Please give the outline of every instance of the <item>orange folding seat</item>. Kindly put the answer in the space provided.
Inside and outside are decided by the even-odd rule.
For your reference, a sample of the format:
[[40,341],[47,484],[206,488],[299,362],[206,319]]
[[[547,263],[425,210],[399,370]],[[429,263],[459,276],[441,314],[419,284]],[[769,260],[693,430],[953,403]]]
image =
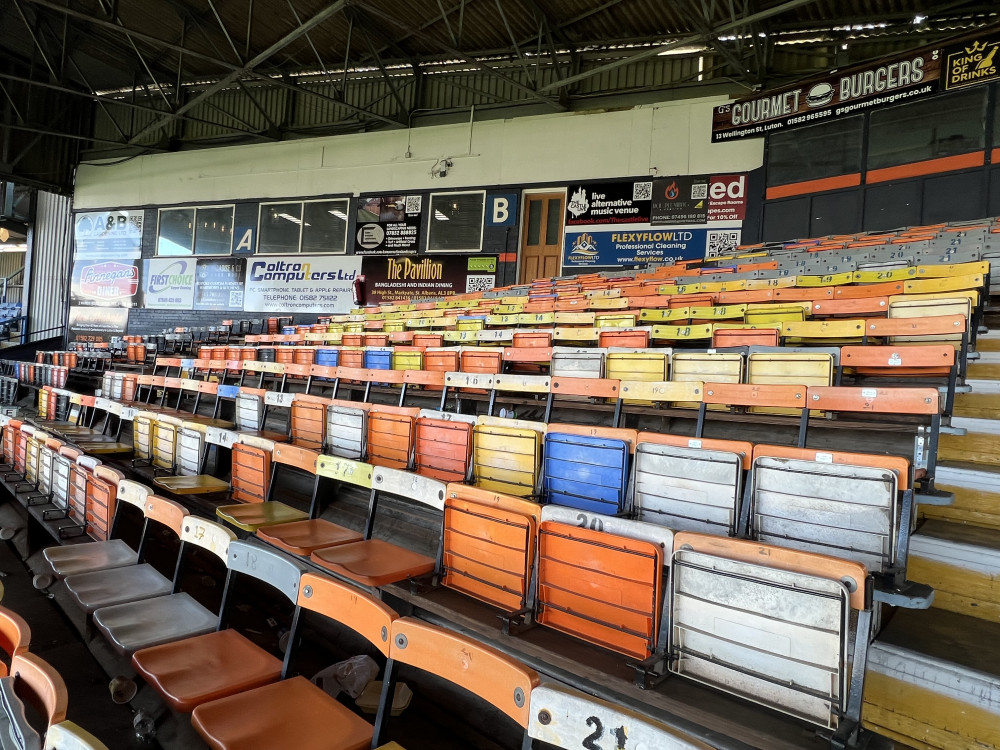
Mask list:
[[368,462],[376,466],[384,466],[389,468],[404,469],[410,467],[414,441],[414,425],[419,412],[417,408],[380,405],[372,405],[368,413],[367,432],[367,452]]
[[540,681],[539,675],[521,662],[473,639],[410,617],[396,619],[392,624],[382,701],[371,741],[372,748],[380,747],[390,707],[388,703],[394,694],[398,667],[403,666],[418,669],[449,682],[477,696],[513,721],[523,730],[524,739],[522,747],[532,747],[526,731],[529,723],[529,696]]
[[132,664],[143,678],[158,691],[173,710],[188,713],[203,703],[271,683],[281,679],[282,660],[263,649],[236,630],[227,627],[233,596],[234,582],[242,576],[248,576],[262,582],[282,595],[294,606],[299,594],[299,581],[304,570],[302,564],[276,551],[242,542],[230,542],[227,556],[228,580],[219,614],[219,630],[138,650],[132,655]]
[[[658,543],[547,519],[561,513],[580,514],[575,510],[545,506],[539,532],[536,617],[539,623],[633,658],[646,659],[656,651],[660,623],[665,563],[669,561],[669,550]],[[659,527],[666,536],[672,533],[667,529]]]
[[540,522],[541,506],[530,501],[461,484],[454,483],[448,485],[444,514],[442,584],[509,612],[518,612],[530,607],[530,578],[534,563],[537,529]]
[[326,414],[326,407],[329,403],[329,399],[309,396],[305,394],[297,394],[294,398],[290,412],[290,435],[292,444],[314,450],[322,450],[324,443],[324,429]]
[[[195,708],[191,724],[213,750],[236,750],[244,748],[294,748],[298,750],[366,750],[373,746],[374,728],[363,718],[302,676],[287,677],[293,653],[286,655],[286,667],[281,681],[204,703]],[[315,612],[345,626],[366,639],[388,659],[393,637],[392,625],[397,614],[385,605],[355,588],[324,576],[307,573],[300,580],[297,604],[300,609]],[[292,651],[298,638],[300,618],[296,617],[288,648]]]
[[370,491],[372,486],[372,466],[362,462],[340,457],[321,455],[316,459],[315,477],[309,518],[259,527],[256,533],[259,538],[289,553],[306,556],[319,549],[362,540],[363,534],[318,517],[321,510],[319,502],[321,482],[325,479],[334,479],[342,485],[350,485]]
[[472,459],[472,436],[476,418],[470,415],[463,415],[427,410],[421,410],[415,422],[414,433],[414,452],[413,469],[419,474],[446,482],[463,482],[469,479]]
[[445,483],[415,474],[382,467],[374,467],[372,474],[372,490],[363,540],[315,550],[310,556],[312,562],[339,575],[367,586],[378,587],[410,578],[417,578],[434,573],[436,566],[436,559],[384,540],[373,538],[377,508],[384,495],[408,501],[413,504],[426,506],[436,513],[443,513],[446,490]]
[[[0,606],[0,648],[10,659],[27,652],[30,644],[31,636],[30,626],[20,615],[5,607]],[[8,672],[6,664],[0,662],[0,677],[7,676]]]

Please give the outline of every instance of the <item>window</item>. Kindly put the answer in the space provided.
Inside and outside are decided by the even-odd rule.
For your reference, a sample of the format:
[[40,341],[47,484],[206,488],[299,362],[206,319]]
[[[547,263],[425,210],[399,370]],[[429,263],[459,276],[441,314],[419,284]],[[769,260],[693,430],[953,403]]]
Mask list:
[[976,89],[874,111],[870,114],[868,169],[877,169],[978,151],[985,149],[985,111],[987,86]]
[[767,183],[769,187],[856,173],[861,172],[861,161],[864,117],[856,116],[835,121],[770,135],[768,139],[767,166]]
[[479,252],[482,247],[483,224],[485,201],[485,191],[457,193],[439,193],[430,195],[430,205],[428,213],[428,229],[427,252]]
[[234,205],[187,208],[161,209],[159,213],[159,221],[156,254],[162,256],[187,255],[227,255],[231,253],[232,244]]
[[233,227],[233,206],[223,207],[200,208],[196,210],[194,246],[195,255],[229,255],[232,249]]
[[319,253],[345,253],[346,247],[349,203],[348,199],[330,199],[316,201],[269,203],[260,205],[258,253],[265,254]]
[[159,224],[156,255],[191,255],[193,248],[194,208],[178,209],[159,210]]

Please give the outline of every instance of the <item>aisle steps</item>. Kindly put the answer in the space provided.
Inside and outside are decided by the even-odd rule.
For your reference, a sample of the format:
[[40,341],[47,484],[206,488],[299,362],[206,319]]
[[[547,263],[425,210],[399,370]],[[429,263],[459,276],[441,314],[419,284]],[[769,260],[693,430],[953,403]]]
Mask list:
[[988,647],[1000,642],[1000,625],[938,609],[925,610],[898,610],[870,649],[862,715],[866,727],[892,739],[922,750],[983,750],[989,747],[1000,747],[1000,649]]

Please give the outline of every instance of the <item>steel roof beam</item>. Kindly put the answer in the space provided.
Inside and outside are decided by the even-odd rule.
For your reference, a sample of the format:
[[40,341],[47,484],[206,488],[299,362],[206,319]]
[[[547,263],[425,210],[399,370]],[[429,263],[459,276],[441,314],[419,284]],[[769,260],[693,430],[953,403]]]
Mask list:
[[[619,59],[549,84],[540,88],[538,92],[555,91],[569,85],[641,60],[648,59],[677,48],[705,42],[706,34],[698,33],[684,36],[669,43],[648,48]],[[802,6],[814,3],[817,0],[788,0],[784,3],[711,28],[710,33],[715,36],[761,21]]]

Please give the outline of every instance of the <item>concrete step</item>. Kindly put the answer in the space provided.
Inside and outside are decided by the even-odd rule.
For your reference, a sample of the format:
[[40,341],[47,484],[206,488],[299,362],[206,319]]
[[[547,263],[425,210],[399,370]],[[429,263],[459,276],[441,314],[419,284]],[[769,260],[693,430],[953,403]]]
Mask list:
[[935,589],[933,607],[956,612],[1000,624],[1000,530],[980,527],[934,519],[924,522],[912,536],[907,564],[907,577],[913,581],[930,585]]
[[[1000,389],[995,393],[976,392],[974,388],[972,393],[957,393],[955,397],[954,412],[955,417],[965,417],[992,420],[1000,420]],[[997,383],[1000,387],[1000,381],[985,381]]]
[[978,750],[1000,747],[1000,625],[938,609],[925,610],[897,610],[869,650],[862,716],[864,726],[900,743],[924,750]]
[[979,361],[968,365],[967,377],[971,379],[977,379],[1000,380],[1000,363],[990,363]]
[[962,416],[956,416],[951,421],[951,427],[965,430],[965,434],[941,434],[939,442],[938,457],[941,462],[968,462],[992,466],[1000,466],[1000,420]]
[[939,489],[953,493],[954,497],[953,503],[948,506],[919,505],[920,517],[950,521],[1000,530],[1000,467],[985,466],[968,463],[947,462],[937,466],[935,486]]

